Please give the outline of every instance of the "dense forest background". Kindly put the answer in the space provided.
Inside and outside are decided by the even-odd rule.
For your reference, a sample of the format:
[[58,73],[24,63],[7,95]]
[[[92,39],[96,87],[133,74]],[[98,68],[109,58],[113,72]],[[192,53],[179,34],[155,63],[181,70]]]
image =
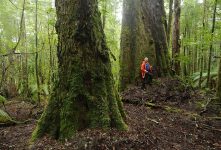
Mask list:
[[[54,1],[48,0],[43,1],[19,0],[15,1],[11,0],[5,0],[1,2],[0,11],[0,50],[1,72],[0,83],[1,95],[8,97],[13,97],[18,95],[26,97],[35,103],[45,99],[52,92],[53,83],[56,79],[57,71],[57,60],[56,49],[57,37],[55,29],[56,16],[55,11]],[[173,36],[174,16],[172,13],[174,12],[173,1],[166,0],[164,3],[166,12],[168,48],[171,61],[179,61],[181,68],[180,76],[184,78],[188,77],[194,86],[205,87],[214,89],[216,87],[220,56],[220,41],[221,37],[220,20],[220,1],[208,0],[194,0],[182,1],[180,5],[181,10],[180,19],[180,36],[179,41],[180,51],[176,58],[171,56],[173,47],[172,40]],[[119,86],[119,75],[120,41],[125,40],[123,35],[121,39],[121,30],[123,2],[119,0],[115,1],[109,0],[100,0],[99,4],[102,20],[107,42],[111,52],[112,68],[114,76],[116,82],[116,86]],[[137,38],[138,42],[144,40],[144,35],[140,34]],[[142,58],[139,58],[138,63],[141,63]],[[135,26],[133,30],[139,30]],[[145,48],[145,46],[140,48]]]
[[[1,20],[0,27],[0,41],[1,57],[0,55],[1,63],[1,80],[0,84],[1,94],[6,97],[12,97],[20,95],[29,98],[32,102],[37,102],[44,99],[50,94],[53,84],[56,79],[57,71],[57,56],[56,51],[57,37],[55,27],[56,18],[54,1],[49,0],[43,1],[31,1],[27,0],[11,1],[6,0],[1,2],[0,15]],[[118,80],[119,64],[119,58],[120,28],[120,18],[119,14],[121,1],[100,1],[99,7],[102,14],[103,22],[108,45],[111,50],[112,54],[117,61],[113,61],[113,71],[115,75],[115,79]]]

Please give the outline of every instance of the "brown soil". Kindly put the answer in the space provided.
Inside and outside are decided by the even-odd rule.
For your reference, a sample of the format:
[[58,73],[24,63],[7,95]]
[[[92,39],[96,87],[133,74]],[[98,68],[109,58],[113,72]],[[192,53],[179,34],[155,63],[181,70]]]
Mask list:
[[[36,108],[33,109],[32,104],[24,102],[12,102],[6,106],[8,112],[18,120],[24,120],[32,118],[34,120],[24,124],[6,127],[0,127],[0,149],[4,150],[11,149],[21,150],[22,149],[60,149],[96,149],[100,150],[113,149],[148,149],[159,150],[163,149],[168,150],[196,150],[221,149],[221,120],[212,118],[209,118],[219,115],[217,111],[210,110],[211,106],[207,105],[209,110],[204,112],[201,116],[199,115],[204,109],[203,104],[207,103],[208,99],[212,98],[210,94],[206,94],[196,90],[192,89],[181,82],[177,80],[164,79],[162,80],[157,80],[152,86],[148,86],[146,91],[142,91],[139,87],[132,87],[121,94],[124,102],[124,107],[127,114],[127,122],[129,130],[125,132],[114,130],[116,129],[106,130],[86,130],[78,132],[72,139],[63,141],[57,141],[46,136],[31,146],[29,144],[29,140],[32,132],[36,124],[35,118],[39,117],[40,110]],[[146,102],[151,102],[163,108],[166,106],[167,109],[146,107]]]

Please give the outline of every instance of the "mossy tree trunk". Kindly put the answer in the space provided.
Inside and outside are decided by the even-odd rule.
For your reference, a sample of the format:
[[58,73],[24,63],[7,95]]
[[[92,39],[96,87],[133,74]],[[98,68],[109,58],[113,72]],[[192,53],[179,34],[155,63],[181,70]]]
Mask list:
[[59,79],[57,82],[48,104],[33,134],[33,140],[47,134],[60,139],[68,138],[74,135],[78,130],[82,130],[86,128],[108,128],[113,127],[119,129],[125,129],[127,128],[123,120],[125,116],[119,96],[114,87],[113,77],[111,71],[111,65],[109,55],[109,50],[106,45],[104,33],[102,28],[101,17],[98,8],[98,4],[97,0],[56,0],[57,19],[56,28],[58,35],[58,52],[57,52],[59,64],[59,74],[58,72]]
[[173,0],[170,0],[169,3],[169,14],[168,19],[167,32],[167,36],[168,48],[170,45],[170,39],[171,31],[171,27],[173,16]]
[[[201,88],[203,73],[204,67],[203,69],[204,65],[204,60],[205,62],[204,55],[205,47],[205,43],[202,43],[201,49],[200,60],[200,73],[199,84],[199,88]],[[207,1],[205,0],[203,2],[203,17],[202,19],[203,31],[201,36],[203,37],[201,37],[204,41],[205,39],[205,34],[206,20],[206,5]]]
[[180,75],[181,73],[181,68],[179,59],[180,51],[180,22],[181,6],[181,0],[175,0],[174,3],[174,21],[173,28],[172,45],[172,51],[173,63],[173,67],[176,72],[176,74]]
[[146,31],[145,28],[143,18],[143,12],[141,6],[141,0],[124,0],[123,3],[123,18],[122,22],[121,43],[120,64],[120,90],[124,90],[129,84],[133,84],[135,82],[136,78],[139,78],[140,74],[140,64],[141,64],[144,57],[149,57],[151,64],[155,65],[156,63],[156,58],[154,50],[154,43],[149,31]]
[[171,71],[169,53],[168,55],[168,50],[166,34],[167,25],[166,24],[166,15],[164,5],[164,1],[162,0],[144,0],[146,1],[142,1],[142,9],[144,13],[143,17],[146,31],[150,31],[153,39],[154,47],[155,45],[156,65],[156,69],[159,77],[166,76],[170,75]]
[[[167,51],[166,32],[164,24],[165,20],[163,22],[162,18],[166,19],[165,13],[163,15],[164,10],[163,3],[160,3],[160,8],[155,1],[144,2],[140,0],[124,0],[123,5],[123,17],[122,24],[121,43],[120,66],[120,90],[124,90],[128,85],[135,83],[136,79],[140,77],[140,65],[144,57],[148,57],[150,62],[154,67],[154,68],[158,70],[159,75],[166,74],[167,70],[162,71],[162,68],[166,68],[167,63],[163,63],[167,59],[169,62],[169,57],[165,57],[165,53],[167,56]],[[156,14],[160,10],[160,16],[158,16],[152,12],[153,10]],[[157,36],[154,35],[157,34]]]
[[[28,77],[28,58],[27,54],[25,54],[21,56],[21,62],[22,60],[21,64],[22,68],[21,74],[22,78],[21,77],[22,91],[23,96],[28,97],[29,86],[28,82],[29,84]],[[21,34],[21,46],[24,47],[25,53],[27,53],[26,35],[26,27],[25,16],[25,12],[24,14],[26,4],[26,0],[24,0],[23,3],[23,11],[21,23],[21,29],[20,27],[21,31],[20,30]]]

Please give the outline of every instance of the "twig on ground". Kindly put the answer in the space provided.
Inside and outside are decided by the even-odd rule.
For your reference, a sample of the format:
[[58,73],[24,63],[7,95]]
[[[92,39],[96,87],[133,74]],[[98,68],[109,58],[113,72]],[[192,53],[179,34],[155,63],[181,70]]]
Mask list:
[[204,109],[200,112],[200,116],[201,115],[208,111],[207,108],[207,107],[210,103],[211,102],[211,98],[208,98],[206,105],[205,104]]

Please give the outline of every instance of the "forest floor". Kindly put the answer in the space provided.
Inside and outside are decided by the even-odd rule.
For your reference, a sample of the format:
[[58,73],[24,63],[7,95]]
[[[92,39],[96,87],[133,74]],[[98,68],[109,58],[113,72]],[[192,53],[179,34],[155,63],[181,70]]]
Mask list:
[[43,111],[36,108],[33,109],[33,105],[18,99],[11,100],[6,106],[8,112],[17,120],[22,120],[33,119],[25,124],[22,124],[10,126],[0,127],[0,149],[3,150],[14,149],[18,150],[31,148],[29,149],[95,149],[99,150],[114,149],[132,149],[177,150],[204,150],[221,149],[221,125],[220,114],[217,110],[214,104],[211,103],[213,98],[214,93],[208,93],[194,89],[182,82],[174,79],[157,79],[152,86],[148,86],[146,91],[141,90],[140,87],[131,87],[121,94],[127,116],[127,122],[129,130],[124,132],[113,129],[109,130],[86,130],[78,132],[72,139],[63,141],[63,142],[54,140],[46,136],[42,139],[38,141],[33,145],[29,147],[29,140],[36,125],[37,119]]

